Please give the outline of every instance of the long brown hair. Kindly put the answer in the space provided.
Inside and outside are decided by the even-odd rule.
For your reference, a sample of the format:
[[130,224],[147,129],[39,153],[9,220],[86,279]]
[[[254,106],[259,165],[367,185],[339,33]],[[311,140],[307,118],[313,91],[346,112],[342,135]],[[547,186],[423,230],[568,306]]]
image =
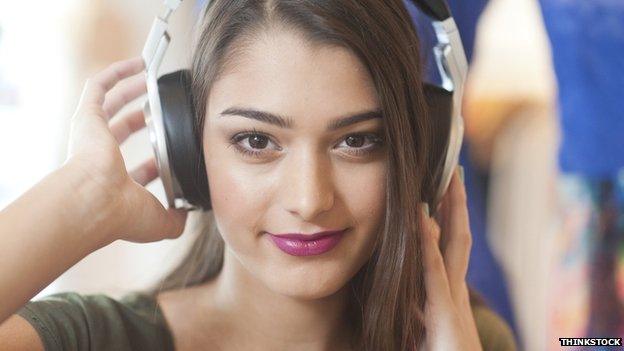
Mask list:
[[[352,51],[368,69],[381,105],[388,156],[386,207],[383,229],[378,238],[371,258],[351,280],[350,316],[355,330],[353,345],[358,350],[415,350],[423,340],[425,294],[417,212],[421,201],[432,196],[431,175],[432,123],[427,114],[422,84],[422,64],[417,34],[402,0],[214,0],[207,6],[200,25],[192,63],[192,84],[198,131],[203,130],[208,95],[211,87],[233,56],[243,55],[245,47],[261,30],[276,26],[288,30],[295,30],[312,43],[342,47]],[[223,264],[224,242],[216,228],[211,210],[190,213],[189,221],[197,237],[188,255],[159,285],[161,291],[199,284],[210,280],[218,274]]]

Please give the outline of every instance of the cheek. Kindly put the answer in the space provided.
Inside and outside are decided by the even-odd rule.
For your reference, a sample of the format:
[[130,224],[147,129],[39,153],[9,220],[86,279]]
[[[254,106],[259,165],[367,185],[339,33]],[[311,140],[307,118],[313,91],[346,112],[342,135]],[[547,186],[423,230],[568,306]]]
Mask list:
[[348,211],[356,230],[353,239],[343,253],[344,263],[348,264],[353,274],[370,258],[377,238],[381,233],[385,216],[386,204],[386,163],[379,161],[355,168],[341,170],[337,178],[341,182],[338,186],[345,207]]
[[235,246],[234,240],[256,234],[261,230],[257,225],[264,210],[267,199],[261,194],[265,193],[263,184],[259,182],[257,171],[252,173],[252,167],[241,167],[240,163],[231,155],[233,151],[223,146],[213,145],[217,143],[208,143],[205,150],[212,147],[213,152],[206,152],[206,168],[213,210],[218,227],[225,240],[230,244]]
[[364,166],[359,166],[355,169],[351,168],[346,168],[340,171],[337,178],[340,182],[339,188],[341,192],[344,201],[351,214],[357,222],[356,225],[364,225],[368,231],[372,230],[374,226],[378,226],[383,218],[385,213],[386,183],[386,170],[385,163],[379,162],[370,163]]

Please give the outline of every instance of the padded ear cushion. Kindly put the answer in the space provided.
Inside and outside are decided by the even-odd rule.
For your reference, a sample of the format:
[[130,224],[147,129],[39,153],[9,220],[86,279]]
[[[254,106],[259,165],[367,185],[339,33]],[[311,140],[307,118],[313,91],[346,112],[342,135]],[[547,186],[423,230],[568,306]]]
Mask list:
[[191,85],[190,72],[186,70],[180,70],[164,75],[158,79],[159,94],[161,101],[163,121],[166,135],[166,140],[169,158],[169,163],[172,168],[173,176],[179,185],[182,195],[190,204],[201,207],[206,211],[211,208],[209,191],[202,148],[199,144],[199,139],[200,132],[197,127],[193,102],[191,92]]
[[432,122],[432,150],[429,160],[429,167],[432,171],[431,178],[427,179],[427,183],[424,189],[437,189],[432,194],[423,194],[426,201],[433,206],[437,206],[437,204],[433,204],[434,198],[439,189],[442,185],[442,177],[446,158],[448,153],[453,101],[453,94],[444,89],[428,83],[424,83],[424,89],[425,97],[427,102],[429,115]]
[[451,14],[448,6],[445,0],[410,0],[418,7],[428,16],[438,21],[443,21],[451,17]]

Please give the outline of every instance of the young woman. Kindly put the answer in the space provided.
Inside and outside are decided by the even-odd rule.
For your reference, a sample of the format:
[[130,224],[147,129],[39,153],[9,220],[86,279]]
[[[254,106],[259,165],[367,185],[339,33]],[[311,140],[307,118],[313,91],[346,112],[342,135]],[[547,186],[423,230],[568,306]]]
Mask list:
[[[68,159],[65,163],[1,212],[0,279],[0,343],[4,350],[385,350],[515,350],[509,327],[489,309],[471,301],[465,279],[471,243],[463,183],[457,171],[434,219],[420,199],[431,191],[428,164],[432,141],[423,92],[416,33],[400,0],[287,1],[242,1],[214,0],[205,15],[192,62],[193,91],[212,209],[187,214],[178,210],[166,210],[143,186],[158,176],[153,160],[127,173],[118,145],[145,124],[141,110],[110,120],[127,102],[145,93],[145,81],[136,78],[124,86],[116,83],[145,69],[140,58],[117,62],[88,80],[72,122]],[[132,293],[117,301],[104,295],[56,294],[35,302],[29,299],[84,256],[118,239],[143,242],[179,237],[185,227],[202,230],[187,259],[153,291]],[[311,234],[328,231],[338,232],[313,244],[293,246],[286,233]]]

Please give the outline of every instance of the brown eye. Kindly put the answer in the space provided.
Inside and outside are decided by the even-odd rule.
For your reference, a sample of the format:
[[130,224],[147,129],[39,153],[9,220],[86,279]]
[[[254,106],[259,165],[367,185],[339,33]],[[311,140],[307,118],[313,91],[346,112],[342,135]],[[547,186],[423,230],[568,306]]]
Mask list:
[[256,134],[257,135],[252,135],[247,137],[250,146],[255,149],[261,149],[265,148],[268,143],[268,138],[262,135]]
[[347,137],[345,140],[348,146],[353,147],[361,147],[364,143],[365,139],[363,136],[359,135],[353,136],[354,135]]
[[[258,158],[271,155],[271,151],[278,151],[282,149],[272,141],[271,137],[255,130],[246,131],[236,134],[230,138],[230,144],[235,146],[236,150],[246,156],[250,156]],[[269,144],[273,144],[272,148]]]
[[383,144],[383,140],[378,134],[374,133],[360,133],[358,134],[353,134],[349,135],[343,139],[342,143],[337,148],[344,149],[346,153],[357,156],[363,156],[371,153],[379,149]]

